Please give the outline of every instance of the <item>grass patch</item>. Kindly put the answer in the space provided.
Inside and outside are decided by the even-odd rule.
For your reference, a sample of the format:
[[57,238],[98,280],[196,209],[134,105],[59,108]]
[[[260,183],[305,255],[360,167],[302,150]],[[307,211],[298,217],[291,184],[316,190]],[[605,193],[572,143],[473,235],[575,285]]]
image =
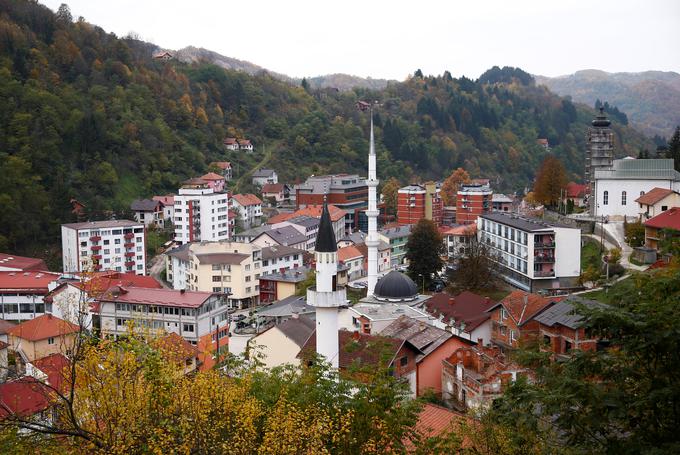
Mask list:
[[587,270],[588,268],[592,268],[599,270],[602,264],[601,259],[601,248],[600,243],[591,238],[585,237],[581,252],[581,270]]
[[129,204],[134,200],[142,197],[143,186],[139,178],[133,174],[127,173],[120,176],[116,188],[115,200],[118,205],[124,207],[129,208]]

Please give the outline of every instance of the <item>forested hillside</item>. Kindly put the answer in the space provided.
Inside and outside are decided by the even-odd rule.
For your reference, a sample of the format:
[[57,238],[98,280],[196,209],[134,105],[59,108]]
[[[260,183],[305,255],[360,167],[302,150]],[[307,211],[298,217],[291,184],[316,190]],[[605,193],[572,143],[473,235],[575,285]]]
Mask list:
[[[132,199],[175,190],[183,179],[206,171],[209,162],[218,158],[235,162],[237,173],[244,174],[259,162],[274,167],[284,180],[292,181],[323,172],[362,171],[366,165],[368,117],[353,107],[358,99],[377,100],[382,104],[376,116],[380,179],[395,176],[402,181],[442,177],[461,165],[473,176],[493,177],[501,190],[522,190],[547,152],[536,144],[536,138],[546,137],[575,179],[582,168],[585,130],[594,112],[551,94],[521,70],[494,68],[477,80],[454,79],[447,73],[437,77],[423,76],[418,70],[412,78],[377,91],[358,90],[346,92],[291,86],[264,73],[254,76],[208,64],[155,61],[151,56],[156,46],[129,38],[120,38],[82,20],[74,20],[66,8],[55,14],[37,3],[19,0],[0,0],[0,249],[44,256],[44,245],[59,245],[59,224],[73,220],[69,199],[75,198],[84,203],[91,220],[125,209]],[[615,125],[618,154],[637,154],[639,148],[652,146],[636,131]],[[251,138],[257,150],[253,157],[226,153],[220,144],[225,134]]]

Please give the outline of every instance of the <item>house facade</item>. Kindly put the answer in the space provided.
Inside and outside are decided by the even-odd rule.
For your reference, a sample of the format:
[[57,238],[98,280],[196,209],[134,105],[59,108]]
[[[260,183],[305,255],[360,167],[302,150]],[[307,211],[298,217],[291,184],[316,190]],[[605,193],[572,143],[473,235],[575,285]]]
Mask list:
[[221,192],[225,191],[225,185],[226,181],[224,176],[217,174],[213,172],[210,172],[198,178],[206,181],[209,187],[213,189],[214,192]]
[[259,280],[259,288],[260,290],[259,303],[264,304],[272,303],[295,295],[300,291],[301,285],[308,277],[310,270],[304,267],[289,270],[285,270],[260,275]]
[[654,188],[650,191],[642,195],[634,201],[639,204],[639,218],[641,221],[645,221],[658,215],[673,207],[680,207],[680,193],[667,188]]
[[493,192],[488,185],[468,184],[462,184],[457,192],[456,201],[456,224],[469,224],[476,223],[477,218],[481,215],[492,211],[493,207]]
[[80,330],[79,326],[63,320],[51,314],[44,314],[35,318],[16,325],[7,331],[9,347],[19,354],[23,362],[32,362],[38,359],[54,354],[70,354],[75,346],[75,337]]
[[252,175],[252,184],[261,187],[267,184],[274,184],[278,183],[278,176],[275,170],[271,169],[257,169]]
[[61,229],[62,237],[62,254],[64,273],[74,273],[88,271],[114,270],[114,271],[135,273],[143,276],[146,272],[146,237],[144,225],[135,221],[125,220],[111,220],[66,224],[62,225]]
[[136,200],[132,202],[130,208],[134,215],[136,221],[143,224],[147,227],[153,226],[164,227],[164,207],[162,203],[154,199],[142,199],[140,200]]
[[504,349],[514,349],[519,347],[521,341],[529,340],[536,337],[538,332],[538,322],[532,318],[554,302],[559,302],[561,298],[550,298],[521,291],[514,291],[496,304],[490,307],[488,311],[491,317],[492,324],[491,331],[491,343]]
[[433,318],[432,325],[445,330],[460,338],[483,345],[490,343],[491,339],[491,315],[487,312],[495,303],[489,298],[468,291],[464,291],[458,295],[452,296],[444,292],[435,294],[423,302],[421,309]]
[[233,178],[233,174],[232,167],[230,162],[222,161],[214,162],[210,163],[210,167],[219,169],[222,176],[224,177],[225,181],[229,181]]
[[185,182],[174,199],[174,209],[175,241],[180,244],[201,241],[218,241],[230,239],[229,220],[229,194],[225,192],[215,192],[206,180],[198,179],[192,179]]
[[361,251],[356,246],[346,246],[348,247],[341,248],[337,250],[338,258],[339,263],[343,264],[348,267],[348,277],[349,281],[355,280],[363,276],[364,276],[364,264],[365,258]]
[[441,231],[445,246],[447,255],[449,262],[454,262],[461,258],[466,257],[469,252],[470,245],[473,239],[476,239],[477,232],[477,228],[476,224],[464,224],[466,225],[451,226]]
[[399,266],[405,264],[406,246],[412,227],[412,225],[402,225],[404,226],[399,226],[382,229],[378,233],[380,240],[384,241],[390,245],[390,255],[391,269]]
[[249,229],[260,225],[262,216],[262,202],[258,197],[251,193],[246,194],[234,194],[231,199],[231,207],[239,212],[239,221],[242,225],[242,229]]
[[650,219],[644,222],[645,230],[645,246],[660,251],[660,243],[667,235],[674,236],[680,236],[680,207],[673,207]]

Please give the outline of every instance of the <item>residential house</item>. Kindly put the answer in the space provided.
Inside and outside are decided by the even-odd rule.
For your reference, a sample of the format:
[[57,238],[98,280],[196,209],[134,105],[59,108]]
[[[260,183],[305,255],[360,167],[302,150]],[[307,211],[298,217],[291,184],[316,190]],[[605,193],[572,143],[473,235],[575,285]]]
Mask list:
[[641,196],[635,200],[639,205],[639,220],[644,221],[650,219],[673,207],[680,207],[680,193],[667,188],[654,188],[647,193],[639,195]]
[[174,224],[174,194],[168,194],[164,196],[154,196],[151,198],[155,201],[158,201],[162,203],[163,207],[163,218],[164,226],[167,227],[172,224]]
[[530,219],[504,213],[481,214],[477,224],[478,239],[490,247],[490,253],[500,267],[499,274],[504,280],[521,289],[531,292],[540,289],[549,289],[572,288],[577,286],[581,270],[580,256],[581,246],[581,229],[555,223],[547,223],[537,219]]
[[427,392],[434,392],[437,396],[441,396],[442,390],[442,361],[452,355],[456,350],[475,344],[468,340],[462,339],[445,330],[433,326],[425,322],[402,315],[380,332],[382,336],[406,340],[422,352],[416,358],[416,375],[417,395],[420,396]]
[[390,254],[391,268],[395,268],[406,263],[406,244],[412,228],[412,225],[403,225],[389,228],[385,228],[378,232],[380,240],[384,241],[390,245]]
[[442,217],[443,203],[440,194],[440,187],[435,182],[429,182],[423,185],[410,185],[399,189],[397,197],[397,222],[400,226],[416,224],[419,220],[424,218],[432,221],[439,226],[442,224]]
[[519,376],[528,374],[526,370],[509,361],[498,347],[476,346],[462,347],[456,351],[447,359],[443,360],[442,377],[443,392],[442,397],[447,404],[460,411],[488,409],[496,398],[500,397],[510,383],[515,381]]
[[210,163],[209,167],[216,168],[220,170],[222,175],[226,181],[230,181],[233,177],[232,167],[230,162],[221,161],[215,162]]
[[402,303],[393,303],[389,302],[373,303],[360,302],[347,308],[341,308],[338,319],[340,328],[345,330],[358,331],[365,334],[378,335],[388,326],[393,322],[402,316],[406,316],[414,320],[426,323],[430,323],[432,319],[429,315],[418,309]]
[[436,293],[423,303],[422,308],[426,313],[435,319],[433,325],[446,330],[459,337],[471,341],[477,341],[481,340],[481,344],[488,344],[491,340],[491,315],[487,312],[495,303],[489,298],[468,291],[464,291],[454,297],[446,293]]
[[310,270],[304,267],[288,270],[283,269],[279,271],[260,275],[259,280],[260,300],[260,304],[268,304],[297,294],[300,290],[302,285],[308,277]]
[[563,300],[552,303],[532,318],[538,323],[537,339],[541,344],[542,350],[551,352],[558,357],[567,356],[577,350],[584,351],[600,350],[607,345],[606,341],[598,339],[583,327],[584,318],[576,312],[576,305],[582,305],[588,308],[607,308],[607,306],[595,301],[576,296],[570,296]]
[[230,204],[228,192],[216,192],[210,185],[208,181],[201,179],[191,179],[184,182],[174,199],[174,209],[175,241],[180,244],[201,241],[218,241],[230,239],[229,218],[229,210]]
[[240,139],[238,140],[239,150],[249,152],[253,152],[254,148],[253,145],[250,140],[244,139]]
[[290,319],[303,315],[311,319],[315,319],[315,308],[307,304],[305,296],[301,296],[293,295],[280,300],[265,307],[258,309],[257,314],[258,325],[266,324],[272,322],[277,325]]
[[345,231],[350,232],[359,227],[359,215],[368,208],[368,187],[365,179],[355,174],[342,174],[329,175],[312,175],[303,183],[294,186],[295,202],[298,209],[304,208],[308,206],[318,206],[319,214],[325,197],[328,203],[333,218],[332,205],[343,211],[345,225],[341,234],[336,233],[336,239],[343,237]]
[[252,173],[252,183],[257,186],[262,187],[266,184],[274,184],[278,183],[278,176],[275,170],[271,169],[259,169]]
[[[263,355],[262,360],[265,368],[272,368],[287,364],[295,366],[300,366],[300,359],[298,355],[305,344],[315,332],[315,323],[313,319],[301,315],[296,317],[291,317],[273,326],[254,337],[249,342],[250,348]],[[315,313],[313,307],[311,313]],[[273,306],[266,309],[270,310]]]
[[440,231],[443,238],[449,262],[453,263],[469,254],[470,244],[476,238],[477,230],[476,224],[462,224],[464,225],[451,226]]
[[197,347],[175,332],[172,332],[154,340],[154,344],[159,350],[161,354],[166,361],[174,363],[183,368],[184,374],[190,374],[198,370],[200,353]]
[[158,52],[153,54],[153,59],[162,61],[166,61],[170,60],[174,58],[172,54],[170,52],[166,51],[160,51]]
[[251,193],[246,194],[233,194],[231,201],[231,207],[239,212],[239,221],[243,229],[248,229],[252,227],[258,226],[261,224],[262,210],[262,202],[258,197]]
[[311,253],[315,248],[319,224],[319,219],[303,215],[290,218],[286,221],[279,222],[271,225],[272,229],[280,228],[286,226],[290,226],[294,228],[307,238],[306,250]]
[[47,271],[48,269],[43,259],[24,257],[16,255],[4,253],[0,253],[0,271],[18,272],[35,271]]
[[93,271],[112,270],[122,272],[131,272],[143,276],[146,272],[146,238],[144,224],[135,221],[125,220],[109,220],[67,224],[61,225],[63,269],[65,273],[74,273],[86,271]]
[[[323,206],[313,205],[309,205],[290,213],[281,213],[267,220],[268,224],[273,225],[301,217],[310,217],[318,220],[320,219]],[[346,212],[338,207],[328,204],[328,209],[336,239],[345,237],[345,218]]]
[[24,363],[29,362],[55,353],[66,354],[71,352],[74,346],[77,333],[81,330],[79,326],[49,314],[45,314],[16,325],[7,331],[10,349],[18,353]]
[[164,218],[163,220],[164,212],[163,205],[160,201],[149,199],[139,199],[132,202],[130,206],[131,211],[134,213],[134,217],[137,222],[143,224],[147,227],[154,226],[163,227],[164,223]]
[[275,205],[282,202],[287,199],[290,191],[285,184],[279,183],[268,183],[262,186],[262,199],[270,201],[274,201]]
[[[391,263],[390,256],[391,248],[389,244],[382,240],[380,240],[377,248],[378,252],[377,256],[378,274],[385,273],[391,269]],[[361,253],[364,258],[363,267],[363,275],[367,275],[368,271],[368,248],[365,243],[361,243],[354,245]]]
[[229,319],[227,298],[220,293],[164,289],[130,288],[119,287],[104,295],[98,299],[101,328],[101,336],[112,337],[124,336],[131,329],[148,331],[159,334],[175,333],[199,348],[199,360],[205,370],[213,366],[212,352],[217,351],[219,342],[219,352],[226,351],[228,343]]
[[237,139],[232,137],[228,137],[223,140],[223,144],[226,150],[231,151],[235,151],[239,150],[239,145]]
[[487,310],[491,316],[491,342],[505,349],[519,348],[520,340],[527,340],[535,337],[538,332],[538,322],[532,318],[553,302],[560,301],[562,298],[546,297],[517,290],[513,292]]
[[188,289],[189,284],[188,279],[188,274],[190,271],[190,266],[191,258],[189,253],[190,243],[186,243],[167,251],[165,255],[166,269],[166,281],[170,284],[173,289]]
[[578,184],[572,181],[567,184],[566,191],[566,200],[572,200],[575,207],[585,207],[588,193],[589,189],[589,186],[585,184]]
[[489,185],[469,184],[461,184],[457,192],[456,201],[456,224],[470,224],[475,223],[480,215],[484,214],[491,213],[493,206],[493,192]]
[[296,248],[282,245],[274,245],[262,248],[261,252],[262,264],[262,274],[266,274],[283,271],[294,270],[305,266],[305,253]]
[[636,159],[628,158],[613,161],[613,165],[610,169],[596,170],[594,174],[595,178],[594,193],[589,202],[595,209],[594,213],[597,218],[605,216],[611,219],[638,218],[639,214],[639,206],[634,200],[656,188],[665,188],[680,192],[680,173],[674,169],[674,159]]
[[262,225],[250,228],[251,229],[244,230],[234,234],[232,238],[234,242],[243,243],[249,243],[262,233],[271,230],[271,226],[267,224],[262,224]]
[[348,278],[351,281],[355,280],[364,276],[364,264],[365,258],[361,251],[356,246],[346,246],[348,247],[341,248],[337,250],[338,261],[343,264],[349,267]]
[[673,207],[644,222],[645,230],[645,246],[660,251],[660,242],[667,236],[671,236],[675,237],[680,236],[680,207]]
[[493,211],[508,212],[512,211],[512,205],[514,201],[513,199],[504,194],[494,193],[492,196],[492,207]]
[[51,304],[44,301],[48,293],[58,285],[61,275],[56,273],[31,271],[24,272],[2,271],[0,275],[0,307],[2,319],[12,321],[22,321],[32,319],[53,311]]
[[223,175],[220,175],[213,172],[210,172],[198,178],[206,181],[209,187],[213,189],[214,192],[225,192],[225,185],[226,181]]
[[261,248],[279,245],[288,246],[303,251],[307,250],[308,238],[292,226],[283,226],[281,227],[268,230],[262,233],[253,239],[250,243],[260,246]]
[[347,246],[364,244],[367,236],[367,234],[361,231],[357,231],[352,233],[348,234],[337,240],[337,244],[338,248],[342,248]]
[[[364,379],[380,367],[390,368],[396,378],[407,381],[411,392],[411,396],[416,397],[416,358],[421,352],[408,341],[394,338],[372,335],[344,330],[339,330],[339,375],[360,380]],[[316,353],[316,336],[314,331],[308,338],[298,356],[308,362],[311,354]]]

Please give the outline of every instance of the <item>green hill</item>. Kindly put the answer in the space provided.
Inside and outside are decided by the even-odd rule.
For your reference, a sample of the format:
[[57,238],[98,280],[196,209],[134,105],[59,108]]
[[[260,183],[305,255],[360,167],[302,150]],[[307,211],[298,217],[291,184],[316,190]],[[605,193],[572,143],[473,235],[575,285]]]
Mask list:
[[[67,9],[55,14],[38,3],[19,0],[0,0],[0,250],[45,256],[45,247],[59,245],[59,224],[74,221],[69,200],[74,197],[85,204],[90,220],[117,213],[122,217],[131,199],[175,190],[183,179],[205,172],[210,160],[230,160],[242,175],[271,153],[269,164],[288,182],[323,172],[363,172],[366,166],[368,117],[353,107],[358,99],[381,101],[376,119],[380,178],[396,176],[403,182],[427,178],[441,178],[460,165],[473,175],[494,178],[500,190],[519,190],[531,183],[535,170],[547,152],[535,144],[537,138],[546,137],[576,179],[583,166],[584,134],[594,112],[550,93],[521,70],[493,68],[478,81],[420,75],[380,90],[357,89],[345,92],[292,86],[263,72],[257,75],[227,70],[211,64],[153,60],[155,45],[114,35],[84,21],[73,21]],[[640,147],[651,147],[642,136],[630,128],[615,126],[619,154],[636,154]],[[220,142],[226,135],[251,138],[257,149],[256,154],[227,153]]]

